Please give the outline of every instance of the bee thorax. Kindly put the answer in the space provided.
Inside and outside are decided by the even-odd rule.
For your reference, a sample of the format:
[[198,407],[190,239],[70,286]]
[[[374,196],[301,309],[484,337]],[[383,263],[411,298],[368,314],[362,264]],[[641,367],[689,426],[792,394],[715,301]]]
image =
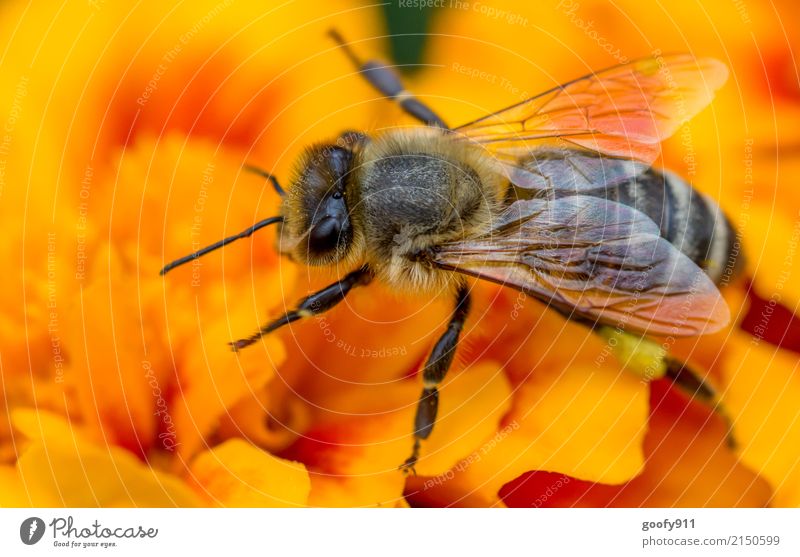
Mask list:
[[444,271],[431,264],[430,250],[440,244],[461,239],[481,232],[489,221],[498,195],[497,186],[473,159],[463,144],[455,144],[440,133],[420,135],[395,134],[376,140],[366,152],[359,172],[360,202],[359,214],[364,233],[366,258],[379,277],[396,289],[406,291],[429,292],[442,289],[455,280],[449,271]]

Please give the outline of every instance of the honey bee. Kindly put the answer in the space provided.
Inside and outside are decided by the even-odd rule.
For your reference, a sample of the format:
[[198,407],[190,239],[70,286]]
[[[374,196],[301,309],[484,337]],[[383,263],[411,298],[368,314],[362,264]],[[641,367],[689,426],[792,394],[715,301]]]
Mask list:
[[660,142],[674,133],[688,119],[705,107],[727,78],[727,67],[717,60],[680,54],[642,59],[585,76],[454,129],[406,89],[391,68],[375,60],[363,63],[335,30],[330,33],[369,84],[425,125],[387,130],[376,134],[346,131],[334,142],[312,146],[303,154],[286,193],[273,175],[258,170],[283,197],[280,214],[165,266],[162,273],[273,223],[279,225],[278,251],[308,266],[345,266],[353,271],[329,286],[302,299],[296,307],[250,336],[230,343],[237,352],[285,324],[330,310],[352,290],[378,280],[398,291],[451,296],[454,308],[446,330],[434,345],[421,373],[423,386],[416,413],[412,454],[399,468],[413,472],[422,444],[434,428],[439,400],[438,388],[450,366],[471,304],[466,275],[516,288],[605,336],[627,368],[649,379],[668,377],[701,398],[714,402],[715,394],[699,375],[666,354],[668,343],[655,340],[713,333],[729,323],[729,311],[717,287],[740,272],[736,232],[717,204],[673,173],[651,167],[660,153]]

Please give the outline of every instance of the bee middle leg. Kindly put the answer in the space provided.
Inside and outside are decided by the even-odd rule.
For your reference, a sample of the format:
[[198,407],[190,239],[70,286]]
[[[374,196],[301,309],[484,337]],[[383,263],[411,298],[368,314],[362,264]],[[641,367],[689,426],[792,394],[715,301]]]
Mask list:
[[313,316],[327,311],[342,301],[352,288],[368,284],[374,278],[372,273],[366,266],[350,273],[340,280],[304,298],[298,302],[296,308],[262,327],[255,333],[249,337],[229,343],[234,353],[256,342],[263,336],[270,333],[283,326],[303,318]]
[[438,386],[444,378],[452,363],[458,341],[470,308],[470,299],[468,290],[466,286],[461,286],[457,294],[456,304],[447,328],[435,344],[423,370],[423,389],[418,403],[414,425],[414,442],[411,455],[399,468],[406,473],[415,473],[414,467],[418,459],[422,441],[429,437],[435,423],[439,402]]

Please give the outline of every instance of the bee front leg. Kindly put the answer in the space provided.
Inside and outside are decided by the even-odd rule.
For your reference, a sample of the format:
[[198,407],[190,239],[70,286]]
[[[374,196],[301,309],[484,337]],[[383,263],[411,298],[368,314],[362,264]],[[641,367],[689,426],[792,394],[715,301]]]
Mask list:
[[458,341],[470,308],[470,297],[466,286],[462,286],[457,293],[456,305],[446,330],[438,340],[426,362],[423,372],[423,390],[417,408],[414,425],[414,442],[411,456],[399,468],[405,473],[415,473],[415,465],[418,459],[422,441],[430,436],[436,419],[439,399],[438,386],[444,378],[452,363]]
[[254,343],[263,336],[283,326],[305,317],[310,317],[325,312],[341,302],[353,287],[369,284],[373,277],[372,273],[367,267],[363,267],[350,273],[340,280],[317,292],[310,295],[298,302],[296,309],[292,310],[275,320],[265,325],[258,331],[249,337],[229,343],[234,353]]

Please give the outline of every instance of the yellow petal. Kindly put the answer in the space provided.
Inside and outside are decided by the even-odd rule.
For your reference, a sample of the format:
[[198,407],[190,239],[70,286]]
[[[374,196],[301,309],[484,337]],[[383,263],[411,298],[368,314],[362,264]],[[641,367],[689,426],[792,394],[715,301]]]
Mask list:
[[800,505],[800,427],[800,377],[797,372],[800,362],[796,354],[782,350],[742,333],[738,333],[729,344],[723,369],[726,388],[723,393],[723,403],[733,419],[735,438],[741,449],[741,458],[752,470],[768,480],[775,492],[774,504],[778,506],[796,506]]
[[424,443],[416,470],[419,475],[430,476],[445,472],[464,458],[476,458],[490,450],[501,420],[511,407],[511,390],[507,379],[501,367],[491,362],[485,362],[463,371],[441,386],[439,394],[439,411],[433,433]]
[[0,467],[0,507],[20,507],[32,505],[30,498],[27,494],[23,483],[15,466],[4,465]]
[[[91,442],[83,427],[72,424],[64,417],[51,412],[26,408],[20,408],[12,412],[11,417],[14,430],[21,434],[30,441],[40,441],[48,446],[63,445],[67,446],[84,445]],[[15,438],[16,443],[21,443],[23,439]]]
[[182,480],[172,475],[156,470],[120,448],[95,444],[86,437],[81,428],[75,427],[58,415],[29,410],[15,412],[13,416],[15,429],[28,438],[14,468],[4,467],[0,479],[4,488],[0,492],[0,504],[17,506],[118,507],[173,507],[200,506],[200,501]]
[[179,452],[187,460],[205,444],[204,440],[218,425],[221,417],[227,414],[227,410],[245,397],[251,397],[273,377],[275,365],[283,361],[284,353],[280,339],[266,336],[262,343],[235,354],[228,344],[232,339],[232,331],[251,331],[253,326],[249,312],[244,308],[240,308],[200,331],[196,339],[188,344],[181,359],[181,381],[183,396],[175,402],[175,422]]
[[504,420],[506,429],[491,450],[465,469],[468,480],[494,494],[504,484],[527,470],[550,470],[593,481],[612,483],[624,482],[639,473],[644,463],[642,447],[648,410],[647,386],[634,377],[601,367],[574,366],[557,373],[538,369],[520,390],[514,412]]
[[797,247],[800,242],[800,227],[797,223],[796,215],[789,216],[776,207],[755,206],[752,210],[752,217],[748,226],[760,233],[744,234],[749,275],[755,277],[755,288],[759,294],[794,310],[800,306],[800,257],[796,256]]
[[[402,497],[405,479],[398,467],[411,454],[414,417],[421,386],[417,380],[406,380],[398,383],[354,390],[352,413],[371,408],[363,414],[335,420],[328,419],[313,425],[288,453],[307,463],[312,479],[311,504],[317,506],[395,506]],[[500,417],[509,407],[509,389],[507,380],[496,364],[484,363],[457,373],[443,383],[440,398],[440,417],[429,440],[423,443],[423,451],[417,468],[420,473],[435,473],[442,471],[480,448],[496,431]]]
[[52,447],[36,443],[20,457],[17,464],[20,477],[28,492],[31,506],[106,507],[177,507],[200,506],[199,500],[179,478],[154,470],[125,451],[114,447],[102,448],[84,447],[79,450],[62,446]]
[[0,507],[186,507],[201,506],[201,501],[179,478],[151,468],[123,450],[113,447],[105,448],[76,440],[71,446],[66,439],[58,440],[50,435],[47,441],[40,439],[27,443],[15,466],[0,466]]

